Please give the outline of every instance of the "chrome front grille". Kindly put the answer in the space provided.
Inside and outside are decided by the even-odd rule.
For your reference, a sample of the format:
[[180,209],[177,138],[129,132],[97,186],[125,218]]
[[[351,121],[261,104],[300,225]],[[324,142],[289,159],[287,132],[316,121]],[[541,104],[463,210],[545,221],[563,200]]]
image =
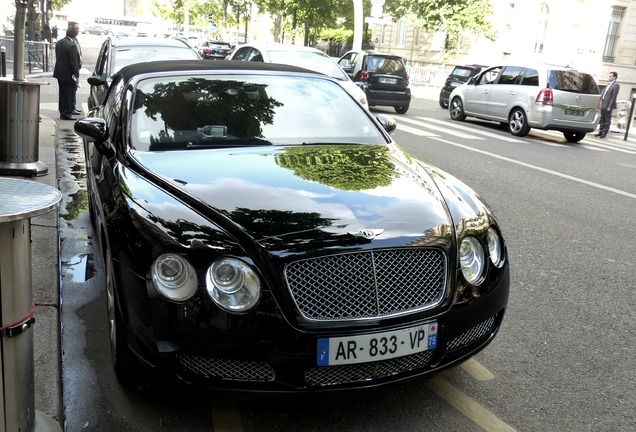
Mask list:
[[178,358],[179,363],[185,370],[202,378],[207,379],[219,379],[235,381],[262,382],[271,382],[275,380],[275,372],[268,363],[254,361],[244,360],[222,359],[202,356],[190,355],[179,355]]
[[446,272],[447,262],[444,253],[438,249],[411,248],[407,249],[366,251],[301,260],[288,265],[285,270],[285,276],[291,293],[303,316],[313,320],[341,320],[360,319],[393,315],[408,311],[432,308],[442,301],[446,284]]
[[432,354],[432,350],[423,352],[402,357],[376,362],[337,366],[324,367],[308,369],[305,373],[305,380],[308,386],[325,386],[359,382],[366,381],[394,375],[404,372],[424,367],[429,364]]

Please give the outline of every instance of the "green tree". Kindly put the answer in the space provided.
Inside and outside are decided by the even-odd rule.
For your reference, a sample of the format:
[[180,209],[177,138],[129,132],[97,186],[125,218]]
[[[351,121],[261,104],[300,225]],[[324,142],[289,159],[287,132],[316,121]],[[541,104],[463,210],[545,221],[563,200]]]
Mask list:
[[470,31],[478,35],[482,35],[491,40],[495,39],[496,35],[490,18],[493,14],[493,6],[491,0],[387,0],[384,6],[384,12],[389,14],[396,20],[408,15],[416,16],[414,25],[419,28],[423,28],[431,32],[446,32],[445,50],[449,53],[456,52],[457,42],[466,31]]
[[65,5],[69,4],[72,0],[51,0],[51,7],[53,11],[58,11],[62,9]]
[[347,11],[352,11],[351,0],[253,0],[259,9],[273,15],[275,22],[273,31],[275,42],[281,42],[283,31],[287,34],[291,33],[293,39],[296,34],[303,34],[304,45],[310,45],[324,28],[333,28],[340,27],[337,23],[340,17],[349,15]]

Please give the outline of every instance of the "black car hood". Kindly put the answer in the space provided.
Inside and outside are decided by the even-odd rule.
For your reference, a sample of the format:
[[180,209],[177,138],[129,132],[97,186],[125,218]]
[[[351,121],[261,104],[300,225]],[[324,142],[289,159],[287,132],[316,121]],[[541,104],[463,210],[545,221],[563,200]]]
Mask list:
[[316,239],[318,229],[324,237],[340,237],[344,235],[369,239],[377,237],[392,244],[413,242],[424,237],[437,238],[452,231],[452,222],[441,194],[422,163],[405,154],[395,145],[314,145],[308,146],[243,148],[157,152],[133,152],[131,156],[142,169],[159,176],[173,187],[183,192],[206,218],[218,223],[218,218],[225,216],[256,240],[299,242],[301,238]]

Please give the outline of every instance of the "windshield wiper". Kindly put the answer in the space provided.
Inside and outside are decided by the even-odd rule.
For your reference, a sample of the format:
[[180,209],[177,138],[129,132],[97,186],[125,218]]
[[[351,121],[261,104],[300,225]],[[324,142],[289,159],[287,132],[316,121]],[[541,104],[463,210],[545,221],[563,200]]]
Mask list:
[[238,139],[228,139],[206,140],[192,142],[188,142],[186,146],[186,150],[203,149],[225,147],[233,147],[256,146],[272,146],[273,143],[265,139],[253,137],[252,138]]

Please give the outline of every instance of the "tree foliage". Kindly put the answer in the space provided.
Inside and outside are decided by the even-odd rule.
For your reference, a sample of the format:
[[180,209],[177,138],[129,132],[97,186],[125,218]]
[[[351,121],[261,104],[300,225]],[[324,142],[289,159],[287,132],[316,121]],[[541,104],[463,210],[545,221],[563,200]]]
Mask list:
[[492,0],[387,0],[384,6],[385,13],[389,13],[394,19],[399,19],[408,15],[416,16],[414,23],[416,27],[423,28],[431,32],[446,32],[446,51],[453,51],[457,40],[467,31],[484,36],[491,40],[495,39],[496,35],[492,23],[489,19],[493,14]]

